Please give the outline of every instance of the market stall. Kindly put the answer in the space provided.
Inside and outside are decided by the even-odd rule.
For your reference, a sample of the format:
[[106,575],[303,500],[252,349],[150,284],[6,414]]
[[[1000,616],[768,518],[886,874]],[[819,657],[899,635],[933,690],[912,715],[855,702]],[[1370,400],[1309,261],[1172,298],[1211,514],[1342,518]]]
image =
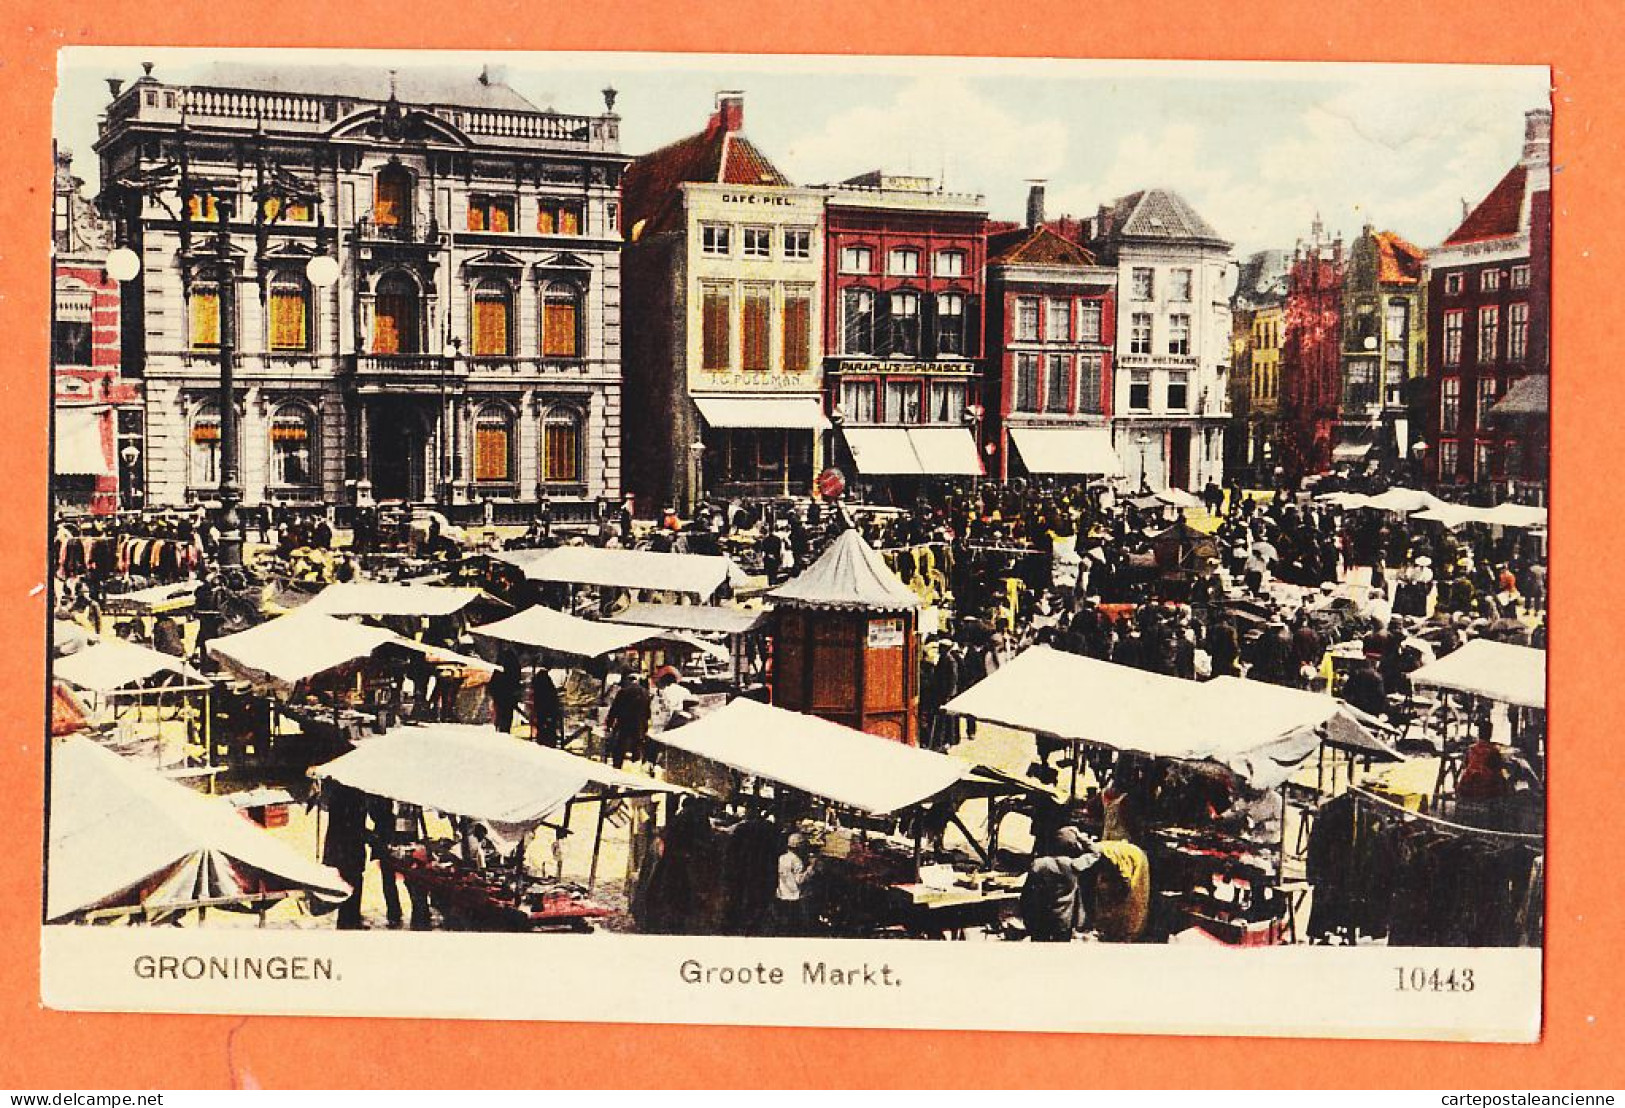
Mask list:
[[89,740],[75,737],[52,743],[47,920],[96,923],[122,918],[130,922],[164,922],[194,910],[202,917],[209,908],[261,912],[281,899],[307,894],[327,903],[342,900],[352,891],[334,870],[305,858],[239,814],[225,799],[207,797],[131,762]]
[[1411,673],[1413,686],[1442,690],[1448,700],[1435,715],[1433,725],[1443,750],[1432,803],[1439,804],[1462,774],[1474,739],[1486,728],[1498,728],[1497,716],[1504,711],[1506,745],[1523,759],[1537,776],[1543,779],[1546,755],[1546,651],[1480,638],[1469,641],[1459,649]]
[[725,589],[745,584],[745,574],[727,556],[671,553],[597,547],[581,545],[529,550],[512,550],[493,554],[491,558],[517,567],[530,582],[620,590],[641,594],[669,594],[708,603],[714,601]]
[[[596,877],[605,820],[610,806],[634,798],[656,798],[684,791],[648,776],[619,770],[573,754],[520,740],[486,727],[441,725],[403,727],[361,740],[351,752],[310,771],[332,796],[331,784],[451,818],[451,835],[431,836],[422,820],[419,835],[394,843],[394,866],[408,885],[431,899],[443,917],[484,929],[530,930],[560,927],[582,929],[610,912],[587,897]],[[568,834],[571,807],[579,803],[593,803],[596,811],[593,857],[584,883],[565,880],[562,872],[543,877],[526,866],[525,856],[529,838],[544,826]]]
[[765,677],[767,612],[760,609],[745,609],[721,605],[643,604],[634,605],[609,617],[606,622],[637,628],[678,632],[688,637],[724,647],[726,656],[721,677],[729,685],[741,689],[760,685]]
[[91,720],[104,729],[106,743],[126,753],[139,753],[169,776],[212,776],[216,771],[210,728],[210,704],[213,682],[183,660],[134,643],[109,638],[53,663],[55,677],[83,693]]
[[[699,720],[655,737],[672,751],[698,761],[697,767],[677,756],[668,761],[668,776],[692,781],[746,817],[726,830],[742,840],[758,838],[781,844],[789,833],[804,835],[820,857],[819,913],[836,933],[869,934],[893,925],[913,934],[940,936],[973,927],[993,927],[1016,906],[1021,877],[995,871],[996,839],[981,843],[961,816],[960,807],[972,798],[987,798],[992,829],[995,799],[1024,791],[1026,786],[959,759],[886,740],[819,718],[739,698]],[[721,900],[750,900],[747,875],[734,875]],[[944,835],[951,826],[963,837],[967,854],[945,847]],[[696,829],[696,838],[725,830],[715,825]],[[695,842],[687,842],[682,856],[704,854]],[[703,766],[723,767],[722,775],[705,773]]]

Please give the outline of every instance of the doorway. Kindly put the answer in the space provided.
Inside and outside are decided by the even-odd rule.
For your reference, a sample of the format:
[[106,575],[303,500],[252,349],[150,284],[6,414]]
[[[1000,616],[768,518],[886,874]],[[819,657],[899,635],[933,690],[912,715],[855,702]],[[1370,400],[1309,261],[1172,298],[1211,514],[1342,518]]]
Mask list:
[[427,497],[428,452],[431,442],[430,423],[425,406],[414,399],[397,397],[381,397],[374,401],[371,416],[371,479],[375,499],[421,501]]
[[1191,475],[1191,429],[1187,427],[1171,428],[1169,434],[1169,487],[1189,491]]

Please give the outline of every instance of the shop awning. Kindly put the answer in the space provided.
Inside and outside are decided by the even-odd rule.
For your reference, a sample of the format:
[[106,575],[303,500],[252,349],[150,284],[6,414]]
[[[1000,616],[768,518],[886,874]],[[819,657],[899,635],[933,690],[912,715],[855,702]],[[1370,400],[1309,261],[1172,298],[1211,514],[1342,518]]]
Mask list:
[[983,472],[975,440],[966,427],[920,427],[907,429],[911,444],[919,459],[921,472],[926,475],[945,476],[980,476]]
[[209,656],[248,680],[291,686],[319,675],[361,661],[397,637],[393,632],[316,613],[295,612],[239,633],[212,640],[206,645]]
[[860,732],[823,719],[740,698],[697,721],[653,737],[656,741],[729,767],[861,811],[881,816],[932,799],[972,774],[974,767],[968,762]]
[[766,611],[721,606],[666,604],[635,604],[607,618],[607,622],[619,624],[706,634],[739,635],[758,629],[766,619]]
[[615,654],[651,640],[672,637],[662,629],[588,620],[538,605],[496,622],[471,629],[475,635],[526,647],[544,649],[568,656],[589,659]]
[[54,473],[63,476],[110,476],[115,472],[103,441],[103,424],[110,408],[98,407],[57,407],[55,415]]
[[890,476],[918,476],[922,474],[921,463],[910,440],[907,429],[901,428],[844,428],[841,435],[852,455],[859,473],[869,477]]
[[1517,706],[1543,709],[1546,704],[1546,676],[1547,660],[1545,651],[1481,638],[1470,641],[1454,652],[1413,672],[1410,676],[1413,684],[1462,692]]
[[1276,787],[1323,741],[1319,729],[1339,714],[1358,727],[1358,721],[1336,699],[1233,678],[1197,683],[1035,646],[949,702],[943,710],[1026,731],[1164,758],[1218,761],[1258,788]]
[[670,553],[581,546],[566,546],[546,549],[514,550],[496,553],[491,556],[514,566],[534,581],[671,592],[709,600],[727,584],[741,585],[747,580],[741,569],[725,556]]
[[138,904],[150,910],[177,909],[202,901],[248,898],[262,891],[307,890],[330,902],[345,899],[351,890],[335,870],[303,857],[290,846],[247,820],[227,800],[203,795],[80,737],[54,743],[51,753],[51,794],[47,916],[53,920],[95,908]]
[[782,429],[812,431],[828,430],[830,424],[815,396],[788,397],[701,396],[693,400],[704,420],[713,428],[744,429]]
[[1112,447],[1109,428],[1091,427],[1010,427],[1009,432],[1023,463],[1030,472],[1037,474],[1093,475],[1121,475],[1121,464]]
[[81,689],[103,693],[135,686],[161,675],[171,675],[196,684],[208,684],[208,678],[179,658],[124,640],[111,639],[99,642],[53,663],[53,673],[55,677]]
[[400,583],[368,582],[346,582],[329,585],[298,610],[337,616],[410,617],[440,617],[453,615],[487,594],[478,588]]

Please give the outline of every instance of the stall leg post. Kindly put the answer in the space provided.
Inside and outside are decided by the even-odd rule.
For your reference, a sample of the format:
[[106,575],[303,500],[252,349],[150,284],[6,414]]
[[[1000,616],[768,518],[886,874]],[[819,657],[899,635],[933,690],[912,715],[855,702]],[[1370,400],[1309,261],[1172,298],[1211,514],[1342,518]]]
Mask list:
[[605,819],[605,810],[606,802],[605,798],[600,798],[597,805],[597,816],[587,884],[589,891],[593,889],[595,884],[601,849]]

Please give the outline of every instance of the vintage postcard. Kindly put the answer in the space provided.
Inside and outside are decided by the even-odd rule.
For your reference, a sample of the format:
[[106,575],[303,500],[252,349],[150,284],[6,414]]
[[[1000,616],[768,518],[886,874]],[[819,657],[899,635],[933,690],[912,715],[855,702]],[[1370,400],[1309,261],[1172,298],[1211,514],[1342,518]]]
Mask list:
[[118,48],[60,53],[53,188],[50,725],[41,949],[43,1002],[59,1009],[1529,1041],[1539,1038],[1545,917],[1547,520],[1553,158],[1550,74],[1544,67]]

